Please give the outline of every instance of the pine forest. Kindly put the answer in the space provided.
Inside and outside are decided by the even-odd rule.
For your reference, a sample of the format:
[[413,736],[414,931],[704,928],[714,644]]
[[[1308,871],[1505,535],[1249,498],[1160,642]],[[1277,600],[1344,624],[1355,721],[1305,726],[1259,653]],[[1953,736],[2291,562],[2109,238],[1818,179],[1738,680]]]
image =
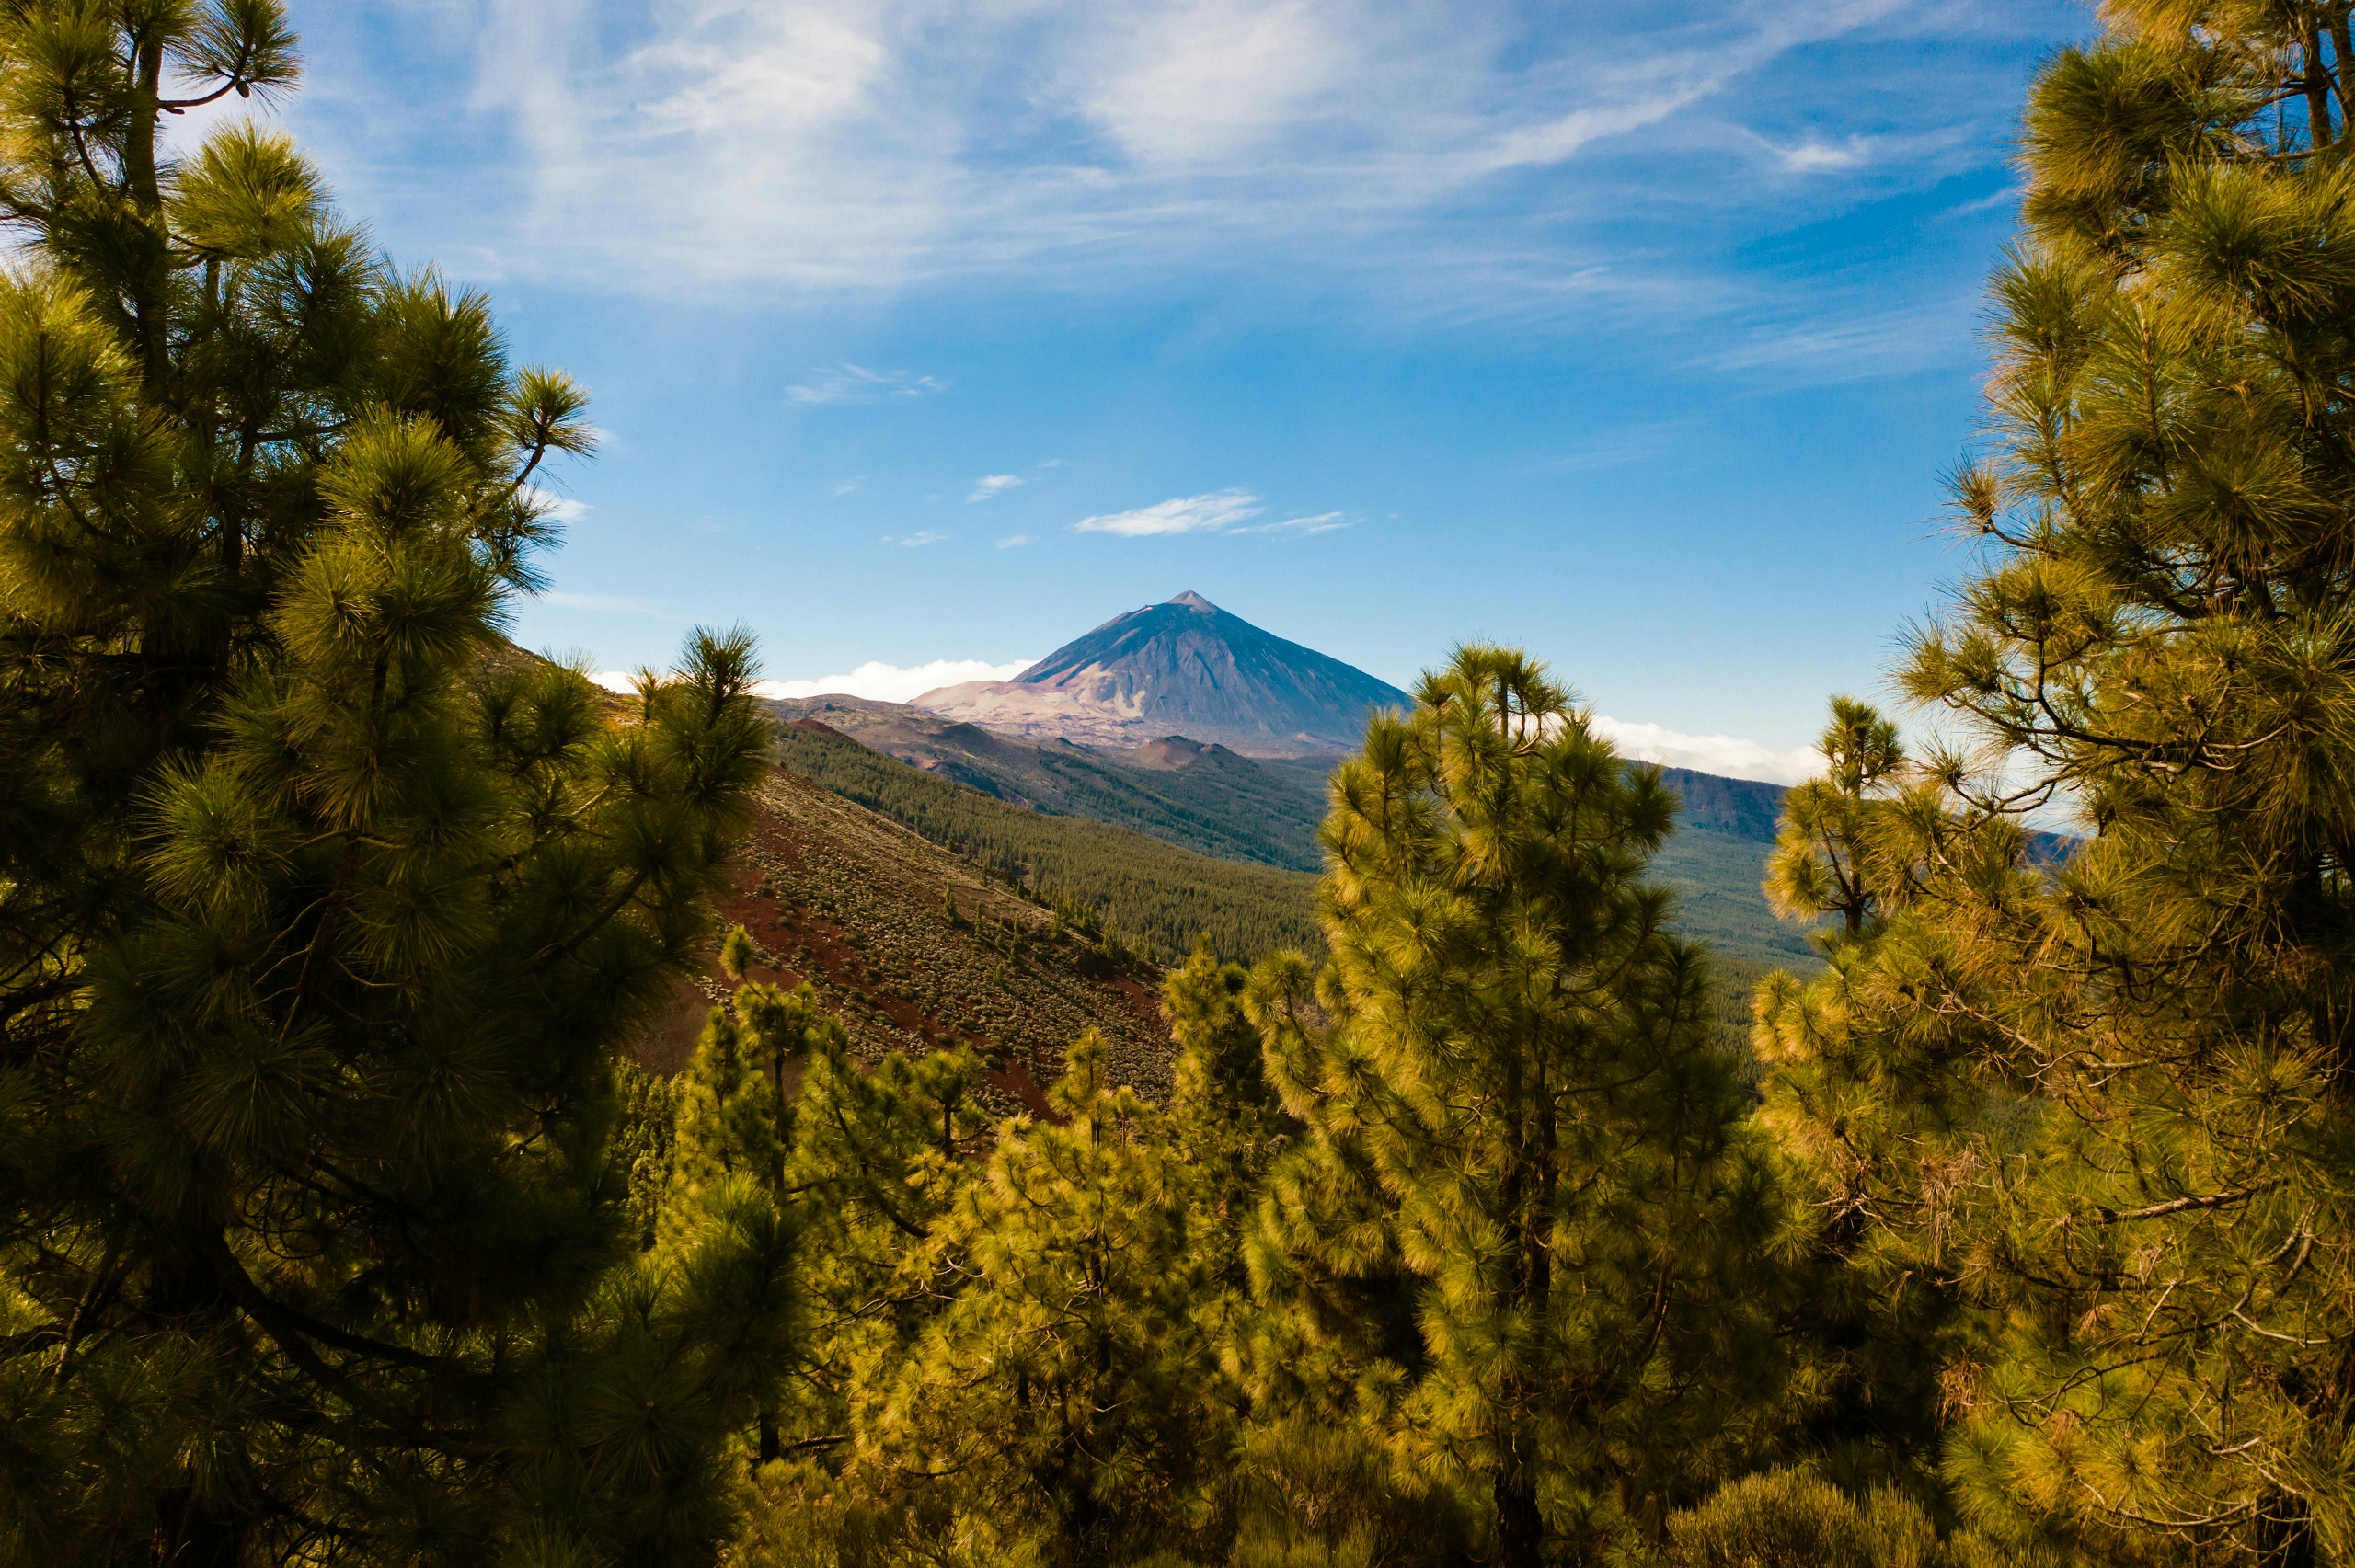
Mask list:
[[[1820,750],[1761,855],[1780,946],[1717,943],[1667,885],[1689,795],[1614,748],[1563,672],[1497,642],[1465,641],[1329,771],[1312,852],[1258,783],[1258,864],[1006,803],[765,710],[752,634],[703,628],[623,696],[507,642],[562,532],[545,478],[598,446],[585,393],[561,371],[513,361],[488,297],[384,255],[292,136],[258,118],[177,132],[201,105],[293,96],[299,45],[278,0],[18,0],[0,8],[0,1560],[11,1564],[1178,1568],[2355,1568],[2355,57],[2347,0],[2108,0],[2038,73],[2017,132],[2019,231],[1987,287],[1984,411],[1947,485],[1966,564],[1934,616],[1891,628],[1902,711],[1826,692]],[[922,841],[916,937],[867,930],[754,833],[779,767]],[[632,1044],[684,995],[691,1047],[657,1061]],[[1090,1024],[1086,986],[1132,997],[1136,1023]],[[908,967],[955,934],[955,982]]]

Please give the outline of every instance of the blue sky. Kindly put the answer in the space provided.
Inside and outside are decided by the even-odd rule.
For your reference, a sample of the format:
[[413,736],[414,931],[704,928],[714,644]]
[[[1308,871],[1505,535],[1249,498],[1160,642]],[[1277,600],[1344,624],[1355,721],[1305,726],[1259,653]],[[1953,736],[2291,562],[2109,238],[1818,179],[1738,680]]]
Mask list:
[[519,616],[522,640],[611,668],[666,660],[694,622],[750,624],[780,681],[844,675],[904,696],[910,669],[1023,662],[1118,612],[1191,588],[1266,627],[1402,682],[1472,635],[1517,641],[1546,658],[1603,713],[1668,737],[1740,737],[1751,751],[1696,741],[1692,759],[1772,777],[1814,733],[1830,691],[1878,689],[1899,626],[1929,610],[1965,560],[1939,532],[1939,477],[1972,439],[1982,357],[1981,281],[2014,221],[2007,138],[2036,62],[2092,26],[2084,6],[2037,0],[1424,4],[1412,0],[293,0],[310,77],[281,114],[393,256],[490,291],[519,360],[564,365],[592,388],[605,450],[557,475],[571,521],[551,593]]

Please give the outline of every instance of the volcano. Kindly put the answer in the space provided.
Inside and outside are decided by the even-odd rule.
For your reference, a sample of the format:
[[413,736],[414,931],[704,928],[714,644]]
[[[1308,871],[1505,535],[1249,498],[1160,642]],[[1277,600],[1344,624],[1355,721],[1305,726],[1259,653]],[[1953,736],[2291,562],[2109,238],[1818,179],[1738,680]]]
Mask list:
[[969,682],[925,692],[913,705],[1010,737],[1129,748],[1178,735],[1255,757],[1339,756],[1358,749],[1368,715],[1383,708],[1409,706],[1408,694],[1352,666],[1273,635],[1190,592],[1117,617],[1058,649],[1007,681]]

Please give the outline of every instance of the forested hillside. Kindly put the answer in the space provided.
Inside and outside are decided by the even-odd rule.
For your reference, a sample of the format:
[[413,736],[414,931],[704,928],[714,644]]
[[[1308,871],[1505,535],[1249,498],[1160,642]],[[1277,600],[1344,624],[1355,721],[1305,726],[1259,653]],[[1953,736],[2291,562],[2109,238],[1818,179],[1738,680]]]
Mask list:
[[[893,760],[848,740],[804,727],[780,732],[779,759],[792,771],[1025,882],[1042,895],[1104,911],[1113,923],[1166,959],[1189,950],[1194,934],[1212,935],[1214,948],[1226,955],[1255,958],[1281,945],[1316,951],[1311,880],[1170,854],[1160,844],[1021,807],[939,775],[944,771],[893,766]],[[1802,927],[1775,919],[1760,887],[1773,835],[1771,815],[1760,838],[1683,825],[1658,856],[1655,871],[1675,893],[1678,928],[1737,966],[1728,969],[1731,987],[1777,963],[1810,968],[1818,960]],[[1780,787],[1663,769],[1663,778],[1706,821],[1753,832],[1763,804],[1780,800]],[[1330,762],[1285,762],[1263,775],[1294,799],[1293,810],[1304,816],[1312,790],[1320,812]],[[1226,795],[1203,807],[1205,817],[1250,812],[1251,799]],[[1074,758],[1069,766],[1083,777],[1113,772],[1089,757]],[[1062,799],[1063,807],[1094,807],[1096,800]],[[1073,815],[1104,821],[1091,808]],[[1232,843],[1232,837],[1205,835],[1210,841]],[[1302,848],[1313,852],[1313,830]]]
[[1213,860],[1119,828],[1028,810],[957,783],[927,774],[839,736],[786,726],[779,730],[775,754],[783,766],[1024,886],[1071,921],[1100,921],[1167,961],[1182,957],[1203,934],[1222,955],[1251,958],[1286,946],[1313,952],[1322,945],[1313,919],[1313,876],[1237,861]]
[[1214,856],[1313,873],[1319,865],[1315,835],[1325,808],[1324,780],[1330,763],[1302,765],[1246,758],[1220,747],[1168,737],[1126,751],[1083,748],[1059,739],[1033,742],[1010,739],[914,708],[848,697],[822,696],[771,703],[771,708],[788,723],[810,719],[919,770],[1047,813],[1092,818]]

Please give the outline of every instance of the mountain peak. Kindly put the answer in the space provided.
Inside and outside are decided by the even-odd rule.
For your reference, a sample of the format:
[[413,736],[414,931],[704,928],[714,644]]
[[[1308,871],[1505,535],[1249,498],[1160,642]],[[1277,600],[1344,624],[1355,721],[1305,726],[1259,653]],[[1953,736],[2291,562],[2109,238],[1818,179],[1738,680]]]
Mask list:
[[918,695],[914,706],[1024,738],[1055,735],[1097,744],[1134,745],[1175,734],[1190,738],[1189,744],[1214,742],[1245,756],[1278,757],[1345,755],[1359,745],[1371,711],[1408,705],[1407,694],[1345,663],[1266,632],[1189,590],[1169,601],[1122,614],[1058,649],[1005,682],[970,683]]

